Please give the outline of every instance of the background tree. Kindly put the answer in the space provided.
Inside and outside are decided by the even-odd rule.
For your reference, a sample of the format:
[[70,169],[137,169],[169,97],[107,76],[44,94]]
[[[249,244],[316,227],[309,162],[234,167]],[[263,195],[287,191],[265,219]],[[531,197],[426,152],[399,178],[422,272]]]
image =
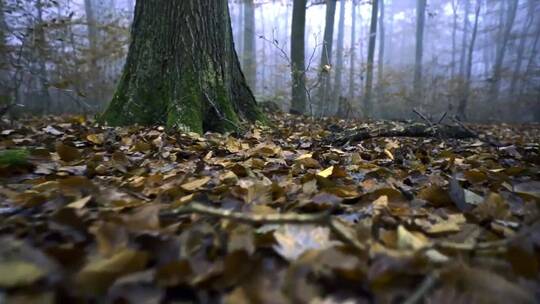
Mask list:
[[425,20],[426,4],[426,0],[417,0],[416,19],[416,41],[415,56],[414,79],[414,96],[417,103],[423,104],[422,95],[422,68],[423,58],[424,30]]
[[356,66],[355,67],[356,53],[356,29],[357,17],[356,12],[357,14],[357,4],[356,0],[353,0],[352,4],[351,15],[352,23],[351,27],[350,46],[349,79],[349,84],[348,95],[351,102],[354,100],[355,81],[355,73],[354,73]]
[[379,0],[379,8],[380,12],[379,19],[379,46],[378,51],[377,78],[378,86],[382,91],[382,85],[381,87],[383,77],[384,67],[385,42],[386,37],[385,24],[385,0]]
[[305,35],[306,13],[307,0],[294,0],[293,5],[293,11],[291,31],[291,56],[292,90],[291,113],[304,113],[306,106],[306,102],[307,98],[306,93],[305,48]]
[[466,118],[466,110],[470,94],[470,86],[471,79],[473,58],[474,50],[477,34],[478,29],[479,15],[482,3],[482,0],[477,0],[475,12],[474,23],[473,27],[471,40],[468,46],[468,50],[466,67],[466,71],[464,85],[462,96],[458,108],[458,115],[463,118]]
[[490,100],[498,100],[502,70],[507,48],[510,40],[510,36],[514,23],[519,2],[518,0],[508,0],[509,4],[509,7],[506,13],[506,18],[504,26],[502,32],[502,36],[497,48],[496,57],[495,61],[493,65],[493,75],[491,81],[492,84],[490,88]]
[[330,103],[329,99],[331,87],[330,86],[330,73],[332,69],[332,61],[333,39],[336,4],[336,0],[327,0],[326,3],[325,25],[321,57],[319,77],[320,84],[318,93],[319,99],[319,105],[318,110],[320,115],[325,115]]
[[186,131],[201,132],[205,130],[225,131],[235,129],[242,119],[253,121],[262,118],[250,89],[247,85],[234,49],[227,0],[200,0],[178,1],[161,0],[147,1],[136,2],[135,15],[132,27],[132,40],[123,74],[116,93],[102,119],[112,125],[123,125],[137,123],[145,125],[164,124],[171,128]]
[[256,76],[257,72],[256,59],[256,51],[255,28],[255,7],[254,0],[245,0],[244,9],[244,24],[245,26],[243,34],[244,35],[243,44],[244,49],[243,58],[243,68],[248,84],[251,89],[255,90],[256,86]]
[[370,30],[368,50],[367,67],[366,80],[366,84],[364,102],[364,111],[367,116],[371,115],[372,111],[372,97],[373,75],[373,69],[375,53],[375,47],[377,35],[377,28],[378,6],[378,0],[372,1],[371,17]]
[[340,0],[340,11],[338,23],[337,51],[336,54],[336,62],[334,84],[334,88],[332,96],[333,107],[331,107],[330,113],[334,114],[337,110],[338,102],[341,93],[343,68],[344,54],[344,47],[345,25],[345,0]]

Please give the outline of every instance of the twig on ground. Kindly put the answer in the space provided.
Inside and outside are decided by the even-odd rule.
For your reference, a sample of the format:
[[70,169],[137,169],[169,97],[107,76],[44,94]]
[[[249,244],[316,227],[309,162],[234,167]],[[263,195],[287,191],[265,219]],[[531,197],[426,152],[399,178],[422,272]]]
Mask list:
[[413,112],[417,115],[423,120],[432,128],[434,127],[433,122],[429,119],[426,117],[421,113],[415,109],[413,109]]
[[410,297],[404,302],[402,303],[407,304],[413,304],[420,303],[422,300],[427,294],[436,284],[438,280],[439,276],[438,272],[434,272],[429,274],[428,274],[418,287]]
[[446,117],[448,112],[445,112],[438,121],[437,124],[438,125],[440,125]]
[[188,205],[174,210],[171,212],[176,215],[189,214],[195,214],[204,215],[241,222],[254,225],[265,224],[301,224],[299,225],[314,224],[328,226],[333,233],[342,241],[348,244],[359,251],[365,251],[366,247],[352,236],[348,234],[337,220],[333,219],[330,212],[326,212],[311,214],[297,214],[293,213],[285,214],[275,214],[265,215],[249,214],[205,206],[205,205],[197,202],[193,202]]

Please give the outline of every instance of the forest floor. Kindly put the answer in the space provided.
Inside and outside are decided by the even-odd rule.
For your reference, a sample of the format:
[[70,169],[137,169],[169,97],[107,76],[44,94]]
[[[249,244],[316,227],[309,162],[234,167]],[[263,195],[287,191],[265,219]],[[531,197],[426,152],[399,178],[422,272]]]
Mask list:
[[60,117],[26,120],[3,126],[0,135],[0,303],[70,303],[92,299],[104,303],[122,300],[129,303],[190,302],[211,303],[532,303],[540,301],[540,125],[467,125],[471,138],[457,139],[434,132],[413,137],[383,137],[383,130],[407,130],[409,123],[320,120],[276,113],[269,126],[254,126],[242,135],[168,133],[158,127],[103,128],[81,117]]

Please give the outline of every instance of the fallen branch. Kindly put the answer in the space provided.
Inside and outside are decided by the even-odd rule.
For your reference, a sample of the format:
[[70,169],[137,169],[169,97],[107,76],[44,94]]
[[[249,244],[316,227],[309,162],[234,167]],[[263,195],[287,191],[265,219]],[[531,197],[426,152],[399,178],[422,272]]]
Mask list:
[[294,213],[261,215],[238,212],[210,207],[197,202],[193,202],[188,205],[174,210],[171,213],[175,215],[196,214],[210,216],[244,223],[253,225],[274,224],[282,225],[287,224],[296,224],[301,225],[312,224],[326,226],[335,234],[337,238],[353,247],[359,251],[365,251],[366,247],[347,232],[341,223],[332,217],[330,212],[326,212],[311,214],[298,214]]
[[452,120],[467,132],[471,135],[470,136],[490,145],[498,148],[504,146],[499,143],[491,140],[490,139],[481,137],[478,133],[474,131],[461,122],[457,117],[453,117]]
[[355,143],[374,138],[387,137],[438,137],[442,139],[454,138],[455,139],[466,139],[475,137],[473,134],[459,126],[447,125],[441,125],[433,127],[420,123],[414,123],[416,124],[411,124],[400,127],[394,127],[390,129],[378,129],[372,130],[366,129],[356,130],[337,137],[331,138],[328,141],[329,144],[340,145],[344,145],[348,143]]

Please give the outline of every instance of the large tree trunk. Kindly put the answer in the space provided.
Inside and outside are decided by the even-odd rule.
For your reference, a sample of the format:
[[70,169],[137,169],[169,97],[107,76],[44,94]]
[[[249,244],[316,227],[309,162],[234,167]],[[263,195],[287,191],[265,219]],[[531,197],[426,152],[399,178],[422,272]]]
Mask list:
[[185,0],[181,1],[159,0],[139,0],[136,4],[134,21],[132,27],[132,39],[124,71],[116,92],[102,119],[112,125],[124,125],[137,123],[145,125],[164,124],[170,128],[185,131],[202,132],[206,130],[223,131],[236,129],[241,120],[255,121],[262,118],[251,91],[240,68],[238,58],[234,49],[227,0]]
[[245,0],[244,13],[244,44],[243,69],[249,86],[254,92],[256,87],[256,51],[255,28],[255,7],[254,0]]
[[326,114],[326,110],[329,106],[330,86],[330,76],[332,57],[333,39],[334,25],[336,6],[336,0],[326,0],[326,16],[322,50],[320,67],[319,78],[320,85],[318,92],[318,100],[319,104],[318,109],[319,114],[324,115]]
[[336,64],[335,73],[333,94],[332,101],[333,108],[331,108],[331,113],[336,113],[337,109],[339,105],[338,101],[341,93],[343,68],[344,39],[345,29],[345,0],[340,0],[340,12],[338,24],[337,50],[336,59]]
[[291,58],[292,64],[291,68],[292,84],[292,102],[290,112],[300,114],[304,113],[306,106],[306,87],[305,54],[305,37],[306,15],[306,0],[294,0],[293,5],[293,11],[291,33]]
[[511,30],[512,30],[516,14],[519,1],[517,0],[510,0],[509,9],[506,16],[506,20],[504,28],[493,68],[492,84],[490,90],[490,100],[494,101],[498,100],[501,77],[503,64],[508,43],[510,39]]
[[368,48],[367,70],[366,77],[366,84],[364,102],[364,109],[366,117],[372,114],[372,97],[373,75],[373,70],[375,50],[377,31],[378,4],[378,0],[373,0],[372,5],[371,17],[370,32]]
[[417,0],[416,16],[416,43],[415,60],[414,83],[414,96],[417,103],[423,104],[422,99],[422,72],[423,50],[424,30],[425,20],[426,0]]
[[468,104],[468,98],[469,100],[471,82],[472,66],[474,50],[477,34],[479,16],[481,5],[481,0],[477,0],[474,23],[473,28],[471,40],[469,44],[468,51],[466,67],[466,72],[464,82],[463,95],[460,101],[458,108],[458,115],[463,118],[466,118],[466,108]]

